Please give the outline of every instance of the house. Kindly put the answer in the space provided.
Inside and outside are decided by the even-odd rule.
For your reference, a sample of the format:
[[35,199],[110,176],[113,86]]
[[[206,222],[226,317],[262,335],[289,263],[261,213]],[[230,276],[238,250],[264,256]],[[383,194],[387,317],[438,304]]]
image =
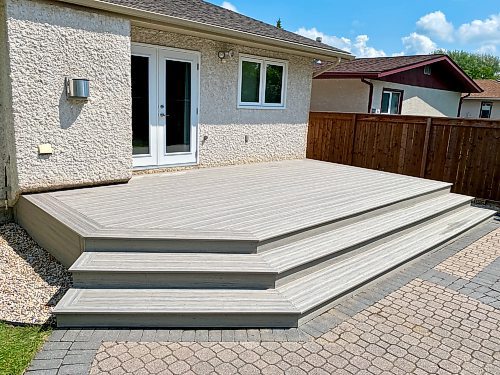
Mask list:
[[306,138],[313,59],[352,59],[349,53],[199,0],[158,1],[148,0],[66,0],[56,1],[0,0],[0,39],[1,131],[0,178],[3,192],[7,191],[9,205],[13,205],[22,193],[129,181],[134,170],[194,166],[215,166],[305,157]]
[[500,119],[500,80],[488,80],[474,80],[481,88],[484,91],[480,93],[472,93],[469,95],[463,97],[460,113],[460,117],[469,118]]
[[382,57],[376,58],[361,58],[341,63],[335,66],[328,67],[317,73],[313,82],[311,104],[311,111],[324,111],[415,115],[457,117],[461,93],[481,93],[481,88],[451,59],[445,55],[418,55],[414,56]]
[[44,248],[57,258],[73,274],[73,286],[57,304],[55,311],[59,327],[293,327],[327,309],[335,299],[421,254],[452,239],[492,216],[491,212],[469,206],[472,198],[450,194],[450,184],[305,159],[313,60],[340,61],[353,59],[348,53],[199,0],[0,0],[0,130],[0,178],[6,205],[13,207],[15,220]]

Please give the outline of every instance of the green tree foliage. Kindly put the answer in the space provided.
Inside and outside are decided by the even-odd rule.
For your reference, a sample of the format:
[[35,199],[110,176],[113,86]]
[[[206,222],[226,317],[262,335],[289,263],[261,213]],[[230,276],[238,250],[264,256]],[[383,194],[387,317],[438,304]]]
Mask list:
[[500,57],[486,54],[472,53],[464,51],[455,50],[451,51],[443,50],[436,50],[434,54],[446,54],[452,58],[472,79],[500,79]]
[[282,29],[282,24],[281,19],[280,17],[277,21],[276,26],[277,28]]

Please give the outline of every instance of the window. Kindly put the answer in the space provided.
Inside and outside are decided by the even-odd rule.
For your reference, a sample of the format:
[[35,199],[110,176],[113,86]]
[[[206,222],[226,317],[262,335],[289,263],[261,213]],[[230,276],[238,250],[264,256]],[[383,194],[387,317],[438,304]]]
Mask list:
[[399,90],[394,90],[384,89],[382,94],[381,109],[381,114],[401,114],[401,106],[403,94],[403,91]]
[[492,107],[493,103],[491,102],[481,102],[481,104],[479,118],[484,118],[488,119],[491,117]]
[[240,59],[238,108],[285,108],[287,70],[287,62],[281,61],[263,59],[249,56],[241,55]]

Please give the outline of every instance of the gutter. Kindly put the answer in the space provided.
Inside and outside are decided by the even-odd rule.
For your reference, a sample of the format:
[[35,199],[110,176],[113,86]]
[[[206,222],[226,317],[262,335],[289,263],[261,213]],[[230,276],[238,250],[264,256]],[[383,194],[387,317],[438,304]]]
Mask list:
[[368,111],[367,113],[371,113],[372,104],[373,96],[373,83],[370,81],[365,80],[365,78],[361,78],[361,81],[369,86]]
[[467,98],[471,95],[471,93],[467,93],[465,96],[461,96],[459,102],[457,116],[458,119],[460,117],[461,107],[462,109],[463,100]]
[[335,58],[344,58],[349,60],[353,60],[354,56],[346,52],[334,51],[327,49],[279,39],[231,29],[227,28],[184,19],[121,5],[113,4],[100,0],[57,0],[60,2],[90,8],[127,16],[131,19],[133,24],[152,27],[151,25],[159,26],[164,29],[178,32],[180,30],[189,35],[209,37],[211,39],[227,42],[233,42],[248,43],[253,46],[273,47],[273,49],[308,57],[328,59]]

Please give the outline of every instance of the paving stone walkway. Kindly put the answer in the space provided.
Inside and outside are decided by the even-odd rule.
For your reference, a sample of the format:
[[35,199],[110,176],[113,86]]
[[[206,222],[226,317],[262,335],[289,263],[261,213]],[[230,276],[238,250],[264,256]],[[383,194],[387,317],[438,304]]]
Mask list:
[[56,330],[26,374],[274,374],[500,374],[500,236],[500,221],[492,220],[457,240],[418,259],[349,295],[342,298],[328,311],[296,329],[283,330]]

